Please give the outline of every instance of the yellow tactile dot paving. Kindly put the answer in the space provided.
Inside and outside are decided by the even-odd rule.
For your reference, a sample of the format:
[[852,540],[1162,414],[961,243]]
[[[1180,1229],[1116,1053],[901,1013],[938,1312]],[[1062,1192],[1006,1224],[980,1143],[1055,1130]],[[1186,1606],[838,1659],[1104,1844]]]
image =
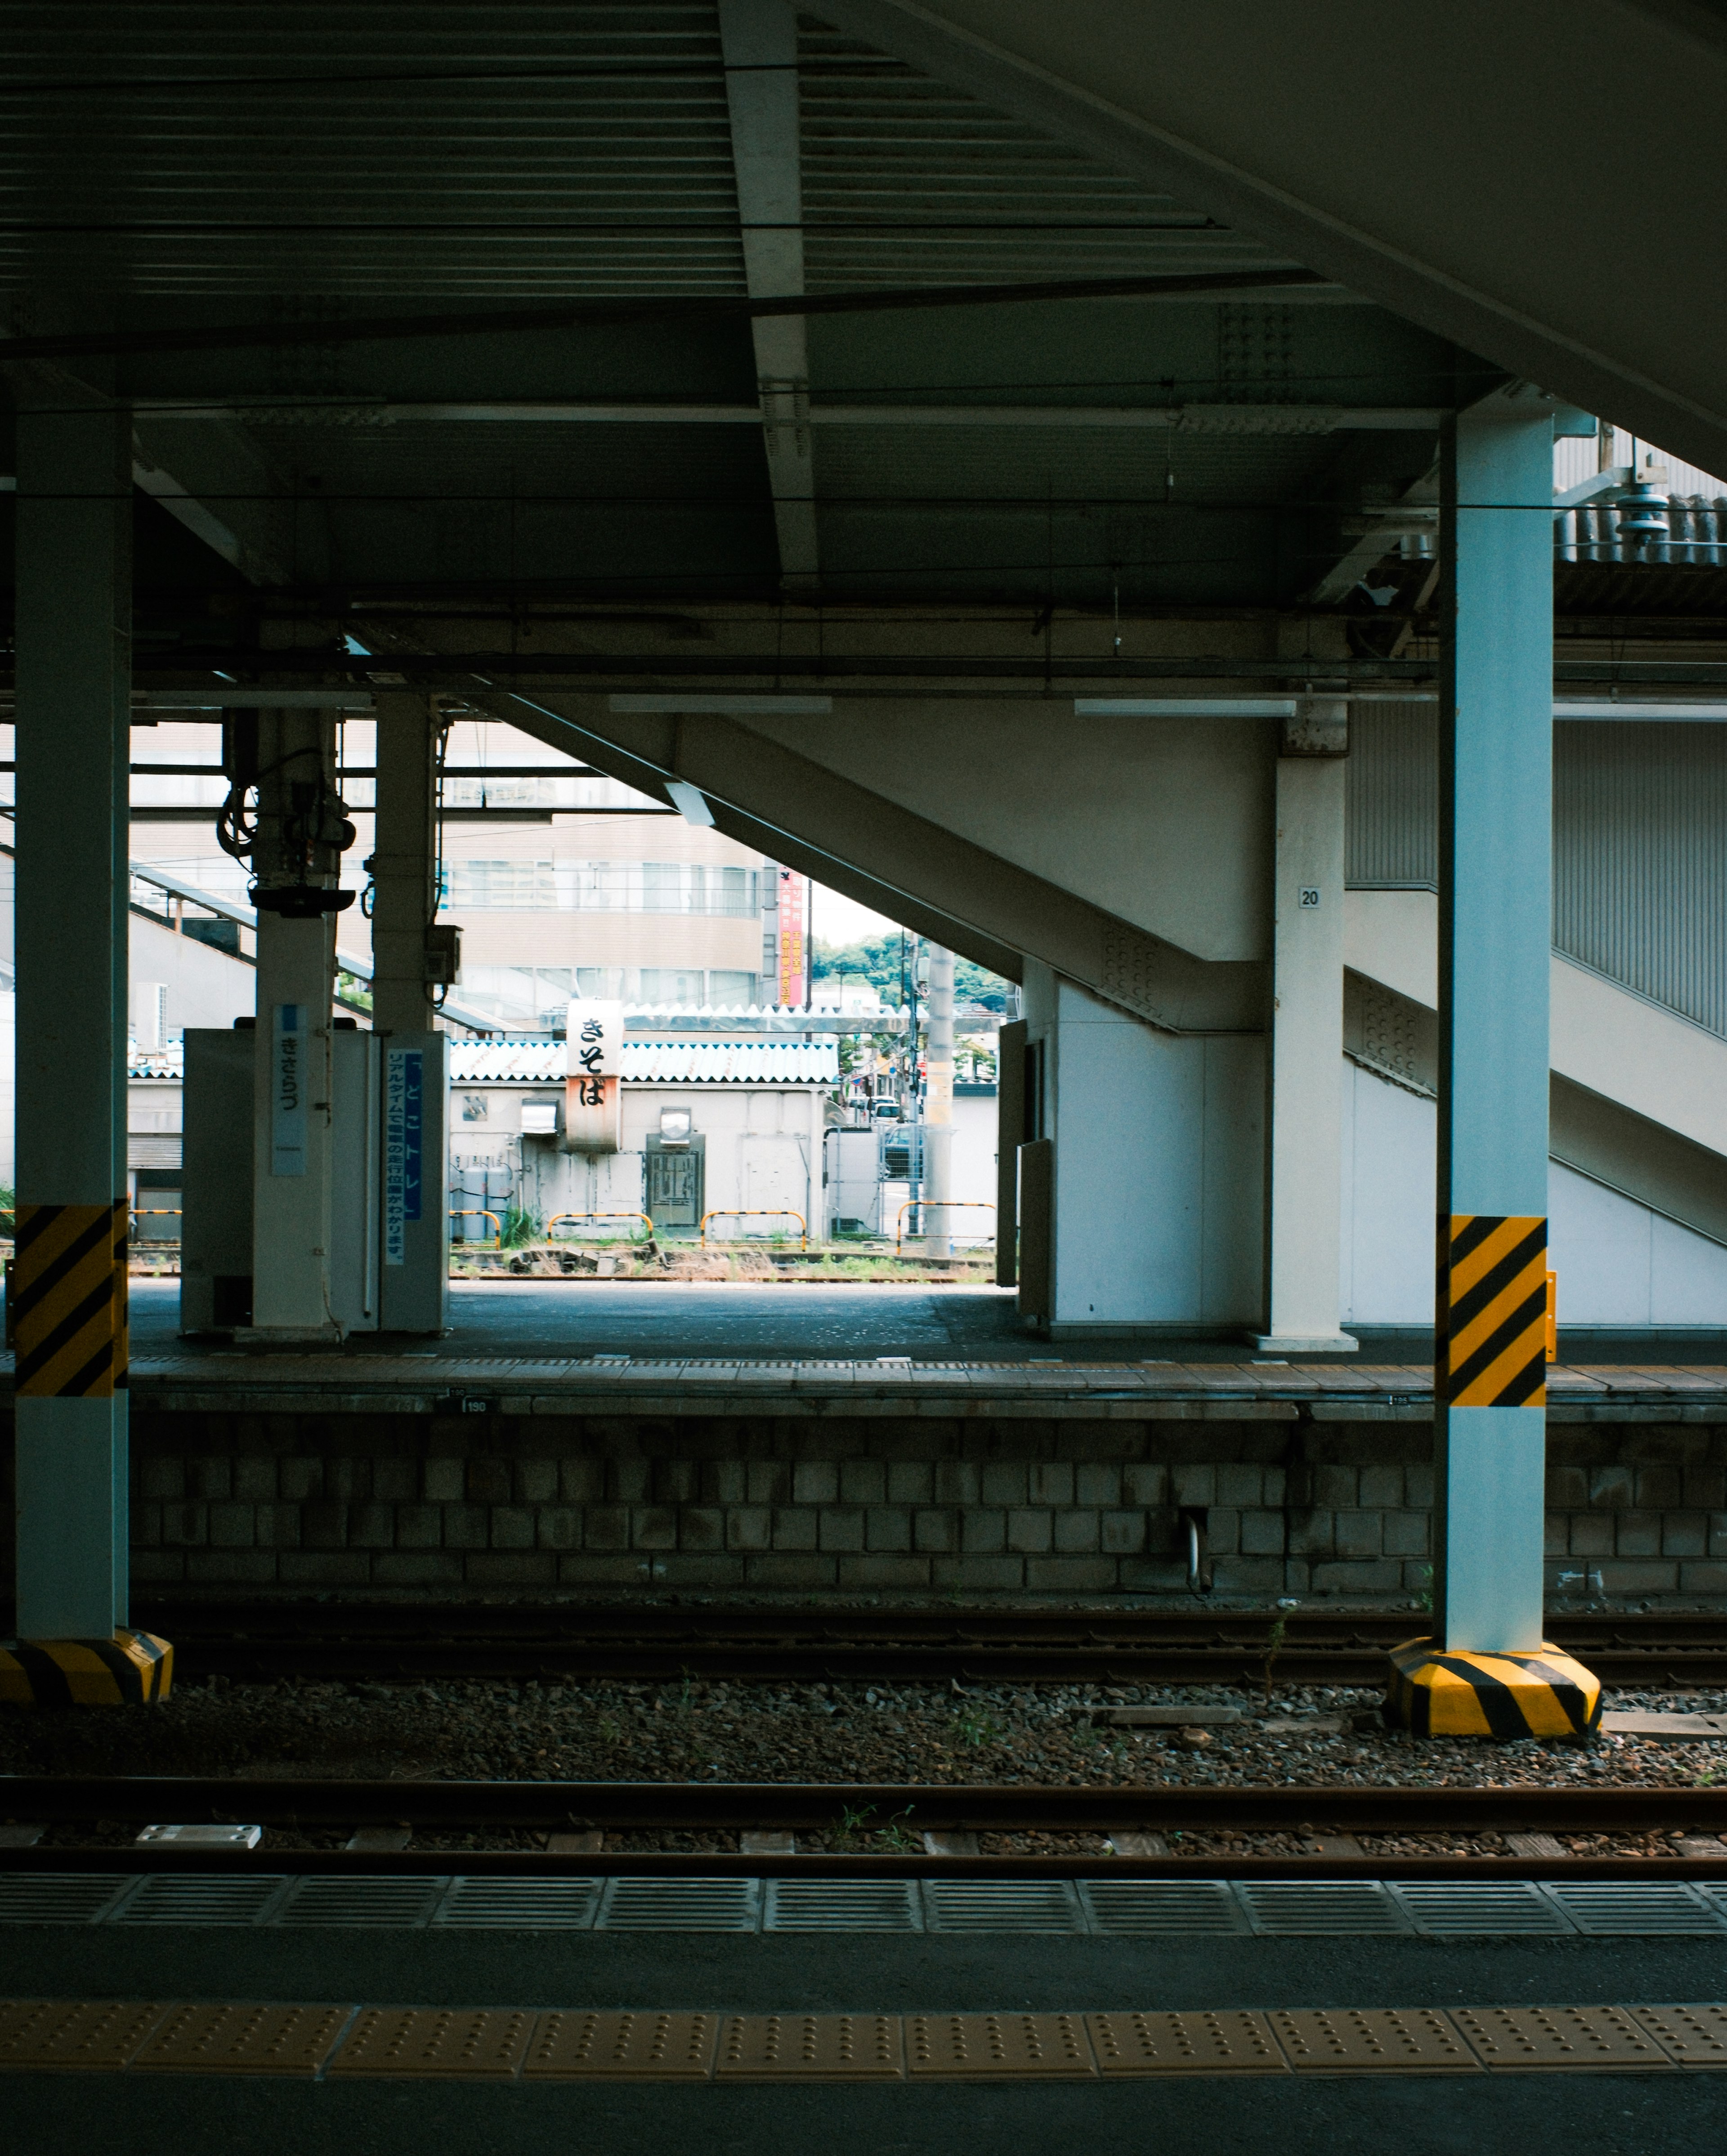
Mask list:
[[1287,2066],[1262,2015],[1243,2011],[1092,2014],[1085,2018],[1099,2069],[1105,2076],[1178,2071],[1287,2071]]
[[521,2066],[537,2017],[532,2012],[363,2008],[331,2066],[332,2074],[511,2078]]
[[905,2019],[908,2069],[912,2077],[1039,2076],[1092,2076],[1097,2072],[1082,2017],[1073,2014],[914,2015]]
[[1306,2071],[1395,2071],[1478,2072],[1481,2067],[1447,2015],[1437,2010],[1296,2010],[1274,2012],[1269,2018],[1278,2041],[1293,2067]]
[[522,2071],[527,2078],[707,2079],[711,2071],[721,2016],[713,2014],[650,2011],[550,2011],[540,2016]]
[[225,2073],[243,2072],[315,2075],[328,2057],[353,2010],[349,2005],[187,2005],[176,2007],[130,2062],[135,2069]]
[[53,2069],[115,2070],[126,2065],[168,2010],[168,2002],[8,2002],[0,2006],[0,2065],[37,2070]]
[[716,2066],[717,2076],[725,2079],[802,2077],[858,2080],[903,2078],[905,2070],[901,2020],[897,2015],[791,2014],[729,2017],[723,2025]]
[[1650,2035],[1620,2008],[1599,2006],[1583,2008],[1493,2008],[1452,2010],[1452,2018],[1486,2065],[1498,2069],[1669,2068],[1672,2062]]
[[1694,2068],[1727,2068],[1727,2008],[1715,2004],[1631,2009],[1632,2017],[1653,2036],[1679,2066]]

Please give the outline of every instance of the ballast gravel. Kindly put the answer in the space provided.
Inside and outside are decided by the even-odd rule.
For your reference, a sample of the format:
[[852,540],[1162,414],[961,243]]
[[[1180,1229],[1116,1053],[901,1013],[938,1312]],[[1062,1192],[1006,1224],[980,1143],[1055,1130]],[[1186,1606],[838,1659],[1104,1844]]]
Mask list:
[[[1379,1724],[1375,1692],[1278,1686],[1270,1697],[1221,1687],[661,1681],[229,1682],[217,1678],[139,1710],[51,1709],[0,1713],[0,1773],[13,1774],[153,1774],[271,1778],[1007,1784],[1128,1789],[1135,1786],[1375,1788],[1708,1788],[1727,1780],[1727,1738],[1673,1743],[1607,1735],[1592,1743],[1406,1739]],[[1108,1726],[1112,1710],[1156,1706],[1235,1708],[1242,1719],[1204,1728]],[[916,1839],[914,1820],[836,1820],[833,1846],[890,1848]],[[1727,1692],[1616,1694],[1608,1704],[1673,1712],[1727,1712]],[[645,1834],[616,1846],[730,1847],[729,1837]],[[1385,1851],[1458,1846],[1456,1835],[1381,1838]],[[1070,1836],[985,1837],[1000,1847],[1074,1846]],[[529,1845],[531,1836],[441,1836],[445,1846]],[[1194,1835],[1185,1844],[1196,1853],[1240,1846],[1226,1836]],[[1651,1837],[1613,1837],[1614,1849],[1665,1847]],[[1269,1853],[1298,1837],[1256,1837]]]

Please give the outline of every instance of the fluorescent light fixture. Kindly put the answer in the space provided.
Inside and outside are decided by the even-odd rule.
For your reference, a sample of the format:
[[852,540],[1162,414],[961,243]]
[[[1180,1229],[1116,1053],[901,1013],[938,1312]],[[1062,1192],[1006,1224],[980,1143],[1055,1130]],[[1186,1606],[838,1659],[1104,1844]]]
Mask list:
[[773,715],[830,716],[833,701],[831,696],[811,695],[708,695],[654,692],[611,694],[608,709],[615,715]]
[[1296,716],[1296,698],[1210,698],[1192,696],[1164,699],[1131,698],[1075,699],[1074,710],[1077,716],[1246,718],[1286,718]]
[[1555,702],[1555,719],[1597,721],[1660,721],[1722,723],[1727,721],[1727,701],[1675,701],[1580,700]]
[[685,820],[693,826],[712,827],[715,820],[709,803],[698,788],[686,781],[669,778],[664,783],[666,791]]

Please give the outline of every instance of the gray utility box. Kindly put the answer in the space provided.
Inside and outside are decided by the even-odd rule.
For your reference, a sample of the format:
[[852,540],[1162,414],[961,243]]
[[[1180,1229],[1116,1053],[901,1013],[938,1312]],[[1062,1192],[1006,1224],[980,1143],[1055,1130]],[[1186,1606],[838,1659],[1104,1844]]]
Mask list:
[[[448,1065],[446,1037],[439,1034],[386,1035],[341,1029],[332,1035],[332,1164],[329,1306],[343,1330],[440,1333],[446,1327],[448,1256]],[[185,1035],[181,1330],[190,1332],[241,1328],[252,1323],[254,1030],[188,1029]]]
[[824,1146],[827,1232],[830,1237],[881,1234],[881,1229],[878,1133],[869,1126],[830,1127],[825,1132]]

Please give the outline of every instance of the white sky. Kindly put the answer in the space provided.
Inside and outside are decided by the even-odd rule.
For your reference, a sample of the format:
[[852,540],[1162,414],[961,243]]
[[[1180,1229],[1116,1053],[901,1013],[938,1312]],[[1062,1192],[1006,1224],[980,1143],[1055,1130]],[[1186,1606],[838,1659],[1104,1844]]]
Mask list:
[[826,943],[841,945],[898,932],[900,924],[816,883],[811,893],[811,938]]

